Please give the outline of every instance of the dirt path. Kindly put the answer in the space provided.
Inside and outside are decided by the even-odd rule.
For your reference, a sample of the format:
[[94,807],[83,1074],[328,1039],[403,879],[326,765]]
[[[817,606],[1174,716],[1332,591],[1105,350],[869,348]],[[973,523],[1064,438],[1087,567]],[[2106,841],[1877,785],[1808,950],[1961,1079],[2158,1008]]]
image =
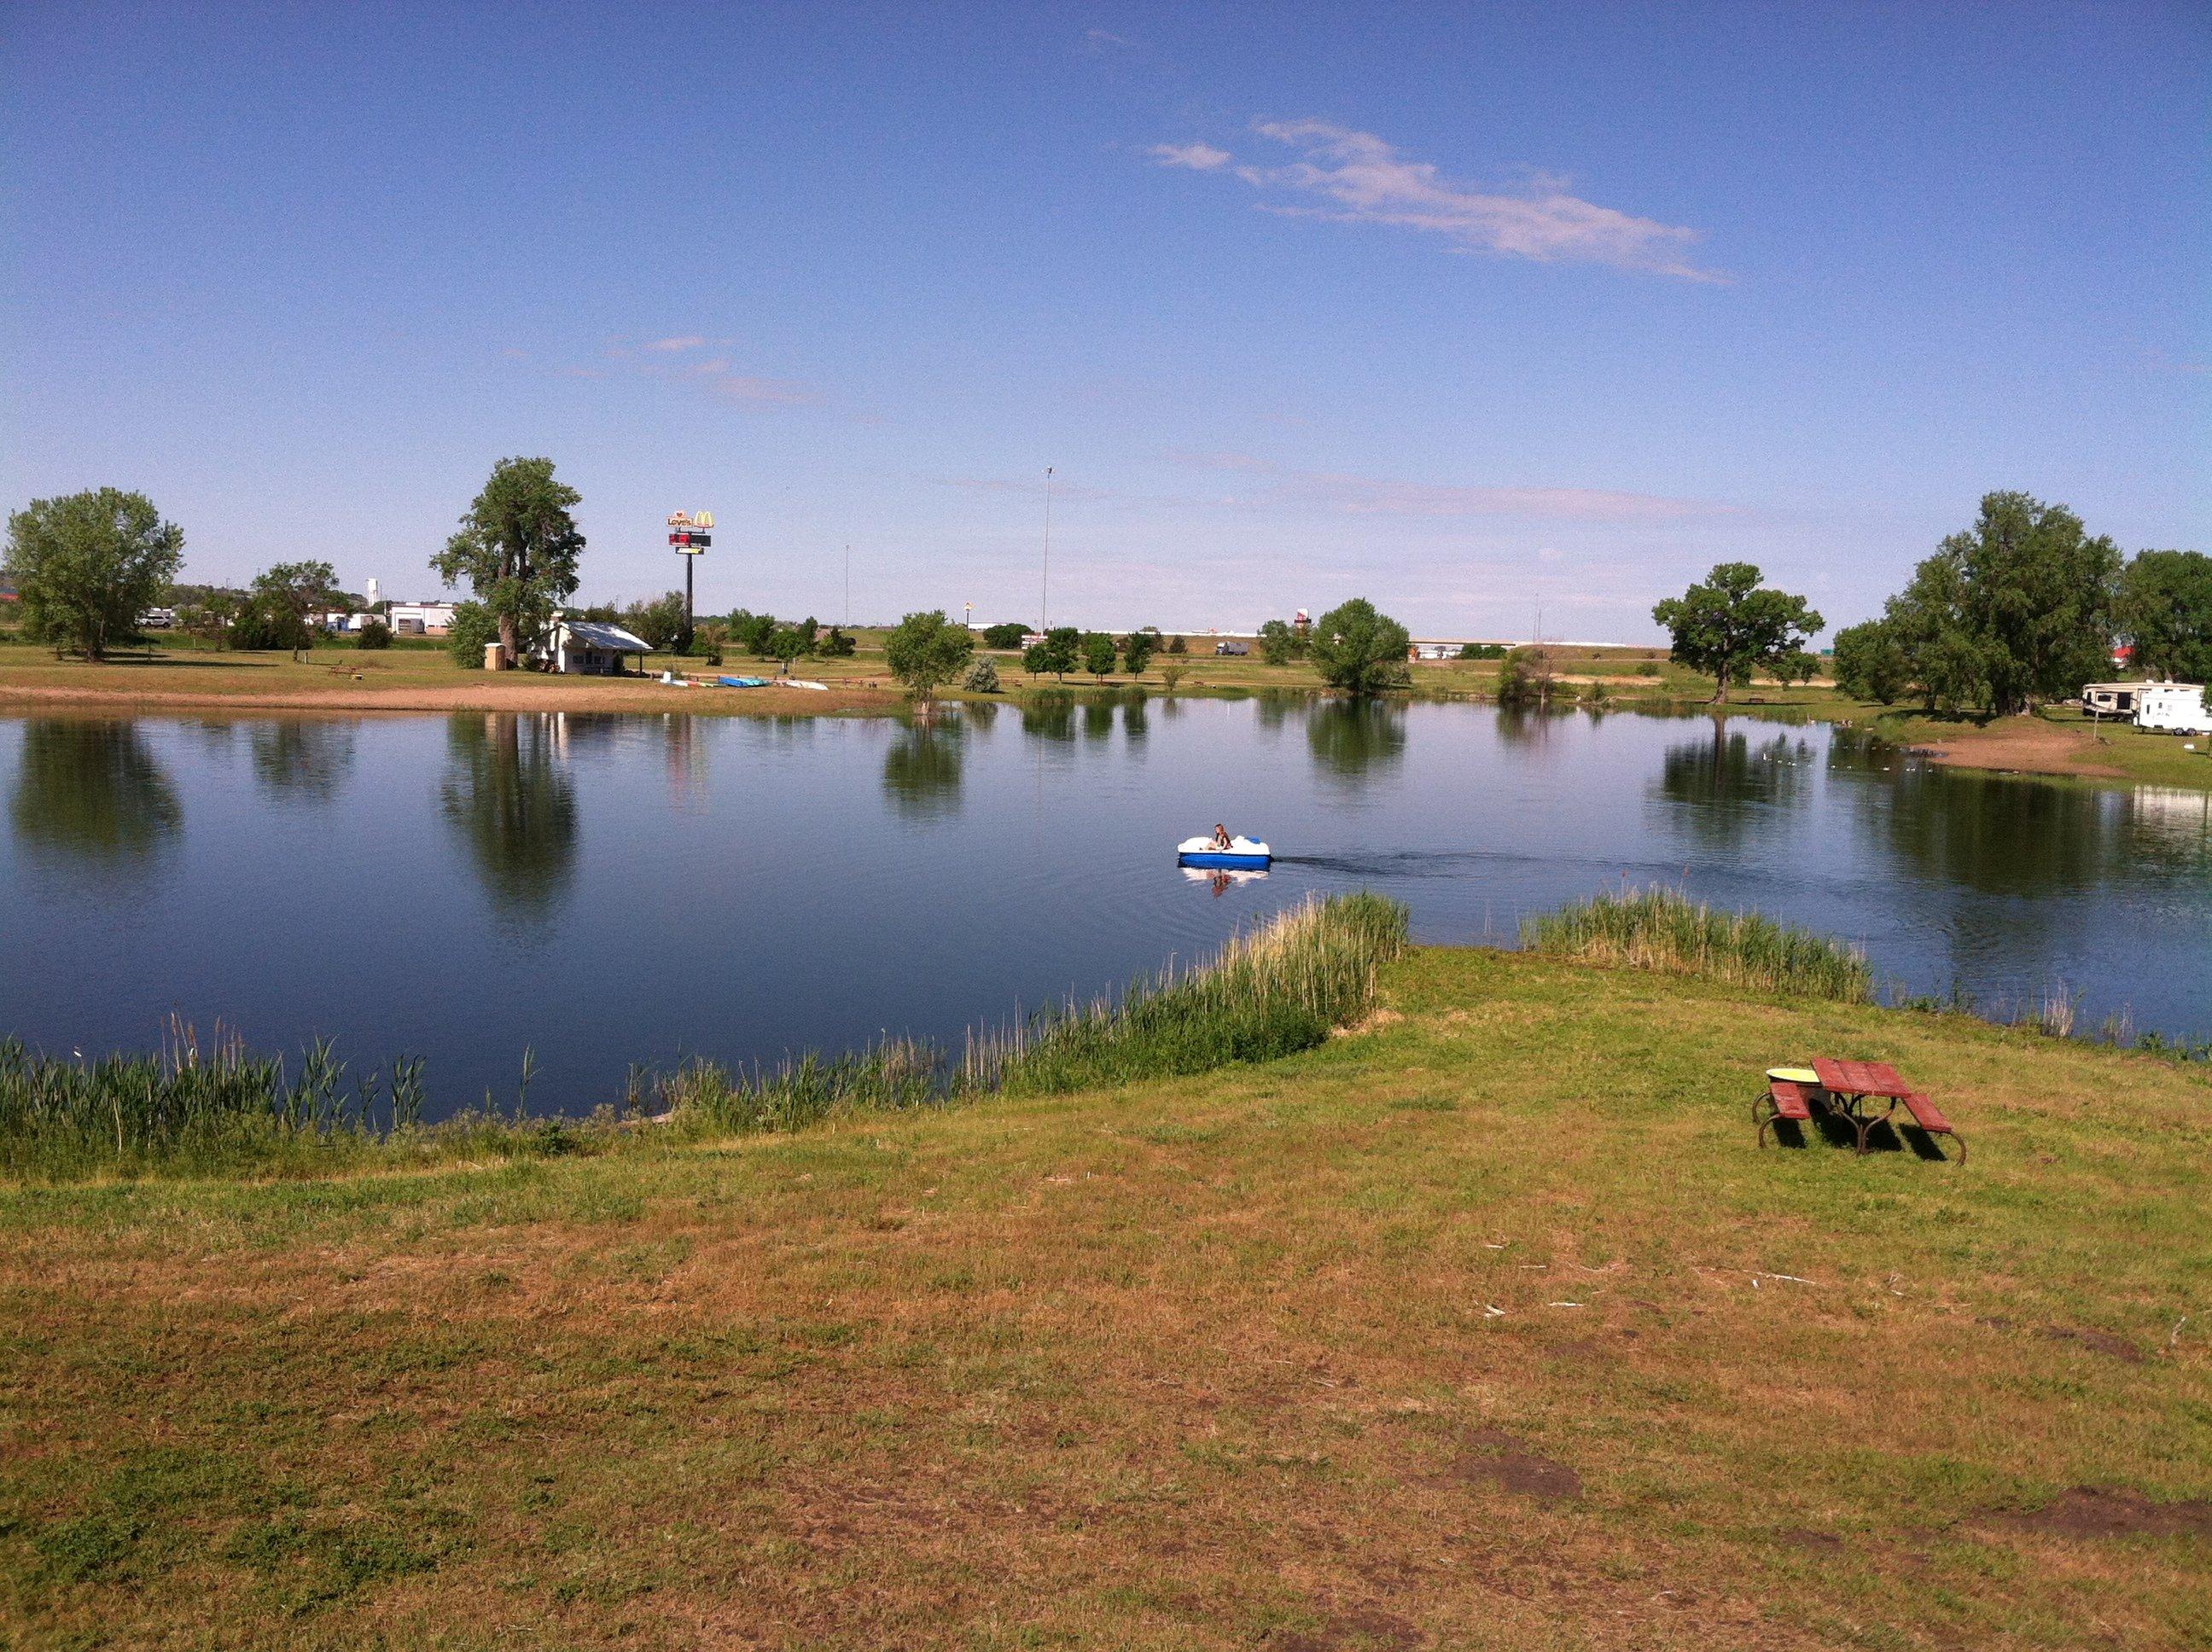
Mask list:
[[899,692],[872,687],[838,687],[824,692],[774,687],[744,690],[710,689],[681,689],[652,682],[568,681],[532,677],[452,684],[377,686],[366,681],[324,688],[261,690],[108,689],[0,684],[0,710],[37,708],[81,708],[114,712],[177,709],[329,713],[532,712],[684,713],[779,715],[889,712],[903,703]]
[[1986,726],[1944,734],[1940,740],[1913,744],[1911,749],[1943,765],[2014,772],[2098,778],[2125,778],[2125,771],[2102,758],[2094,735],[2088,730],[2063,727],[2034,716],[2014,716],[1993,720]]

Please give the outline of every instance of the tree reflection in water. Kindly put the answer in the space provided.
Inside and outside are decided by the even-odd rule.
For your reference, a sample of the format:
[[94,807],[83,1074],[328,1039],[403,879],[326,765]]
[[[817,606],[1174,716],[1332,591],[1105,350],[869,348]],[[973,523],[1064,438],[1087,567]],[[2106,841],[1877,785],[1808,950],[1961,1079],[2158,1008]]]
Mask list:
[[574,875],[578,834],[578,808],[561,753],[562,744],[596,734],[590,720],[565,718],[559,714],[457,714],[449,722],[447,770],[440,787],[443,812],[466,846],[495,913],[525,927],[543,926],[563,900]]
[[148,864],[181,832],[182,811],[169,778],[133,721],[105,719],[33,718],[24,725],[11,817],[19,843],[28,852],[42,852],[95,869],[112,870]]
[[1663,754],[1655,788],[1657,795],[1681,807],[1681,817],[1696,835],[1720,847],[1734,847],[1780,807],[1797,802],[1805,790],[1814,757],[1812,746],[1801,737],[1761,730],[1756,738],[1718,716],[1712,718],[1710,737],[1669,745]]
[[333,799],[354,762],[356,726],[351,720],[284,717],[255,720],[247,734],[256,780],[275,799],[326,802]]
[[933,720],[916,720],[895,732],[884,756],[882,784],[886,799],[896,813],[911,819],[939,818],[958,812],[963,753],[962,732],[957,722]]
[[1075,696],[1070,692],[1057,689],[1047,689],[1025,696],[1020,708],[1024,734],[1033,738],[1062,742],[1072,741],[1074,737]]
[[1394,769],[1402,760],[1406,739],[1404,707],[1375,699],[1330,699],[1311,707],[1307,718],[1308,741],[1317,770],[1325,776],[1344,782]]

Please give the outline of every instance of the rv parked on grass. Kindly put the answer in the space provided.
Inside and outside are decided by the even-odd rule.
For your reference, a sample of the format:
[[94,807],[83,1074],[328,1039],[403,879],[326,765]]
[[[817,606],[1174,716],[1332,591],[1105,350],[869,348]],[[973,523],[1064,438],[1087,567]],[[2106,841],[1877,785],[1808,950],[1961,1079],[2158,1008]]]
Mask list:
[[2197,735],[2212,734],[2212,711],[2208,711],[2203,685],[2170,683],[2139,684],[2135,717],[2136,727],[2150,731]]

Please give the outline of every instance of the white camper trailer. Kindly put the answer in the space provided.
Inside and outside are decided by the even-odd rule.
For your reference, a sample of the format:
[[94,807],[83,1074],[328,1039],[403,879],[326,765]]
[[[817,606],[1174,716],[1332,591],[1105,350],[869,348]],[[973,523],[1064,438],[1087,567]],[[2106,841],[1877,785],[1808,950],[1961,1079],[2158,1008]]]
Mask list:
[[2137,696],[2143,686],[2142,683],[2132,681],[2085,684],[2079,699],[2084,709],[2094,717],[2110,716],[2131,719],[2136,709]]
[[2150,731],[2196,735],[2212,734],[2212,712],[2208,712],[2203,685],[2170,683],[2142,683],[2138,693],[2135,720],[2136,727]]

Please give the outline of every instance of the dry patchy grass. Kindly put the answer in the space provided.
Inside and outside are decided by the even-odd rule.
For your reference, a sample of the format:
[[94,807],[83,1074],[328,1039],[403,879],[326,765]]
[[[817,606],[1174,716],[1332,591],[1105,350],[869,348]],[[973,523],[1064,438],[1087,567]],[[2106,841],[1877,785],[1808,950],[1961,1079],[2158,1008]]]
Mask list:
[[[2203,1333],[2212,1254],[2201,1198],[2212,1088],[2200,1072],[1947,1017],[1747,998],[1708,984],[1481,952],[1422,952],[1392,971],[1389,1015],[1297,1059],[1170,1083],[690,1148],[303,1184],[150,1184],[1,1194],[0,1620],[21,1644],[1218,1648],[2180,1646],[2212,1632],[2203,1573],[2212,1407]],[[1974,1143],[1965,1170],[1907,1151],[1754,1150],[1748,1112],[1758,1068],[1818,1053],[1891,1059],[1935,1091]]]

